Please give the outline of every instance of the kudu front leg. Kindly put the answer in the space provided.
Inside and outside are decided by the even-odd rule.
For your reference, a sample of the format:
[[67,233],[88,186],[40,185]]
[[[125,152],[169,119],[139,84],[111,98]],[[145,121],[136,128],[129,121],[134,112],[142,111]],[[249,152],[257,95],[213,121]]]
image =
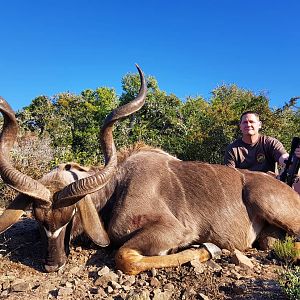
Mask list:
[[116,267],[122,271],[127,274],[134,275],[138,274],[141,272],[155,268],[176,267],[193,260],[199,260],[200,262],[204,262],[219,254],[221,250],[215,246],[213,251],[209,251],[207,247],[203,245],[203,247],[195,249],[187,249],[180,252],[173,254],[157,256],[143,256],[139,251],[124,246],[119,249],[115,257]]

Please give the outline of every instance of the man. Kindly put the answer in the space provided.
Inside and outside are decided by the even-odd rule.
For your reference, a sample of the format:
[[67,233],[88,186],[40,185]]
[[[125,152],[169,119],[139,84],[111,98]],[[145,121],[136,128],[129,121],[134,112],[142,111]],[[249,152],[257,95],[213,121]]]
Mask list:
[[[242,133],[242,137],[236,140],[226,148],[224,160],[225,165],[232,167],[252,170],[266,172],[270,171],[275,172],[276,162],[283,166],[285,165],[285,161],[289,156],[289,155],[280,141],[272,137],[260,135],[259,131],[262,125],[258,114],[253,111],[246,111],[241,115],[239,127]],[[296,183],[294,187],[297,192],[300,193],[300,183]],[[295,151],[295,155],[300,159],[300,146]]]
[[[253,111],[246,111],[241,116],[239,126],[243,136],[226,147],[224,161],[225,165],[236,168],[247,169],[255,171],[269,172],[267,171],[275,172],[276,162],[284,167],[286,158],[288,160],[289,155],[282,144],[277,139],[267,136],[259,135],[259,128],[260,130],[262,125],[257,113]],[[258,241],[261,248],[266,249],[272,248],[274,241],[285,236],[285,232],[271,225],[269,225],[261,235]],[[300,183],[299,179],[294,183],[293,187],[300,195]],[[300,159],[300,146],[295,151],[295,155]],[[295,243],[295,249],[300,249],[300,240]],[[296,258],[300,261],[300,256]]]

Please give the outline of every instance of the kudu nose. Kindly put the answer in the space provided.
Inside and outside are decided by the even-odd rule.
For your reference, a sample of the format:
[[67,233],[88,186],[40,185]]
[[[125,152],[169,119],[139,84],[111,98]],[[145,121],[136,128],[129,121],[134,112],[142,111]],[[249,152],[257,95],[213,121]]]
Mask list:
[[58,265],[44,265],[45,271],[49,273],[58,271],[59,269],[63,268],[64,264],[60,266]]

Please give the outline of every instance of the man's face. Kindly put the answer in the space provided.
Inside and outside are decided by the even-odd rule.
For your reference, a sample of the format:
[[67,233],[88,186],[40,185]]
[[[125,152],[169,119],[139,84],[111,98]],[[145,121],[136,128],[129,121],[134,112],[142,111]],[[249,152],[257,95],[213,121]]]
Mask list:
[[254,114],[245,114],[242,118],[240,124],[240,129],[243,135],[256,135],[261,127],[261,122],[260,122],[258,117]]

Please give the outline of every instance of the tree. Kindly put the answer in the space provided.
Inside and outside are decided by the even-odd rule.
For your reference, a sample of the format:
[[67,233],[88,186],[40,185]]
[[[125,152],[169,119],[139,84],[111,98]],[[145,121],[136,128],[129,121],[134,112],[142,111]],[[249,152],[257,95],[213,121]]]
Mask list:
[[[151,145],[160,147],[173,154],[177,154],[182,152],[180,139],[183,135],[184,128],[180,114],[180,109],[183,103],[174,95],[168,95],[159,89],[156,79],[148,75],[147,80],[147,86],[148,90],[145,104],[142,109],[128,120],[118,125],[118,131],[122,133],[120,137],[117,135],[116,140],[123,146],[139,141],[143,141]],[[122,78],[122,86],[124,91],[120,98],[120,105],[130,102],[137,95],[140,85],[138,74],[128,74]]]
[[83,90],[80,95],[75,95],[66,93],[58,95],[56,103],[58,112],[63,118],[65,123],[69,125],[71,129],[71,147],[75,158],[77,162],[94,164],[102,160],[102,155],[99,142],[99,132],[105,117],[110,111],[118,105],[117,97],[114,89],[104,88],[99,88],[95,91],[91,90]]
[[[124,147],[139,141],[143,141],[150,145],[160,147],[181,159],[188,160],[198,160],[213,163],[222,163],[226,146],[240,135],[238,124],[240,116],[245,110],[253,110],[259,112],[263,124],[262,133],[278,138],[285,146],[289,150],[291,139],[300,132],[300,112],[296,105],[296,100],[292,99],[281,108],[276,109],[270,108],[269,99],[263,94],[255,94],[251,91],[239,88],[235,85],[223,85],[213,90],[209,100],[199,97],[189,97],[183,102],[174,94],[168,95],[160,89],[156,80],[153,76],[146,76],[148,89],[146,102],[141,110],[129,118],[117,123],[115,127],[114,135],[117,148]],[[122,85],[123,91],[119,99],[114,89],[104,87],[100,87],[95,90],[88,89],[83,91],[78,95],[69,93],[62,93],[52,97],[42,96],[35,98],[30,105],[17,114],[23,132],[32,130],[40,139],[50,138],[52,147],[56,150],[54,164],[64,161],[72,160],[85,164],[96,164],[102,160],[102,154],[99,142],[99,132],[105,118],[115,107],[128,103],[137,95],[140,87],[140,79],[138,73],[128,73],[122,79]]]
[[48,135],[51,139],[52,145],[55,149],[60,149],[61,155],[55,156],[55,164],[63,161],[74,160],[80,163],[90,164],[94,164],[102,160],[102,155],[99,143],[99,131],[105,117],[110,111],[118,105],[116,93],[113,89],[105,88],[99,88],[95,91],[91,90],[85,90],[79,95],[68,93],[62,93],[50,98],[43,96],[35,98],[29,106],[24,108],[18,115],[19,122],[22,128],[29,131],[37,133],[41,139]]

